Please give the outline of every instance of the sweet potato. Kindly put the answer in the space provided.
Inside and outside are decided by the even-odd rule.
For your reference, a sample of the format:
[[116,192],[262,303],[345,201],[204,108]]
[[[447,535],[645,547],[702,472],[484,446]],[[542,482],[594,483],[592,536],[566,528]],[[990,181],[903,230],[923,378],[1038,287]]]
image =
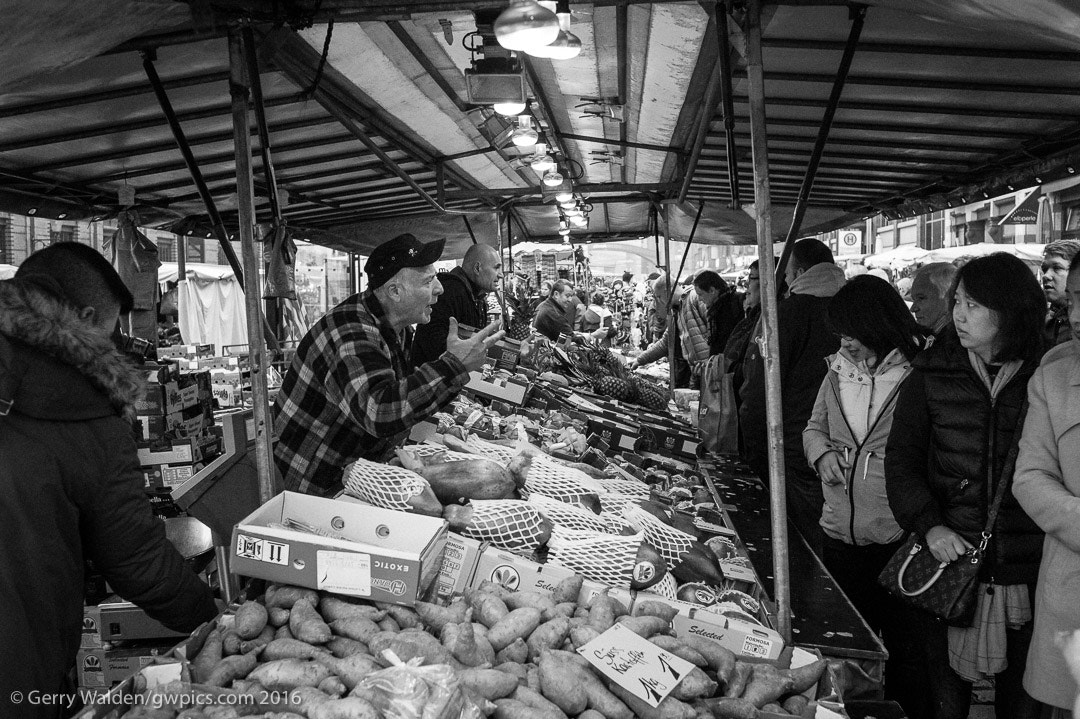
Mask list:
[[489,630],[488,639],[493,648],[498,651],[512,643],[514,639],[527,637],[539,626],[541,619],[541,611],[534,607],[523,607],[512,611],[502,618]]
[[387,632],[381,632],[372,638],[368,646],[373,655],[380,663],[389,664],[383,652],[388,649],[404,662],[417,657],[423,658],[423,664],[448,664],[456,667],[461,666],[448,650],[444,647],[431,635],[414,630],[409,630],[397,633]]
[[741,697],[759,708],[767,703],[775,701],[785,694],[791,693],[793,686],[793,681],[790,674],[767,664],[755,664],[745,690]]
[[477,589],[477,591],[493,594],[503,600],[512,593],[512,592],[499,583],[493,582],[490,580],[483,580]]
[[235,614],[234,623],[234,630],[241,640],[251,640],[260,634],[268,622],[268,612],[264,605],[256,601],[248,600],[238,607]]
[[494,663],[499,664],[506,662],[525,663],[529,657],[529,650],[527,644],[519,637],[510,644],[497,652],[496,651]]
[[660,617],[648,615],[641,615],[639,616],[625,616],[619,617],[618,622],[636,634],[646,639],[657,634],[670,633],[670,623]]
[[326,595],[319,600],[319,611],[326,622],[331,623],[337,620],[355,617],[360,617],[374,621],[379,621],[388,615],[386,611],[370,605],[345,600],[334,596]]
[[561,719],[567,715],[555,704],[541,694],[539,690],[535,690],[523,685],[518,685],[509,698],[522,702],[527,705],[543,712],[545,716],[551,719]]
[[785,711],[795,716],[801,716],[809,702],[808,698],[802,694],[794,694],[783,701],[782,705]]
[[584,579],[582,575],[575,574],[564,579],[558,583],[552,592],[551,598],[557,604],[570,602],[576,604],[580,594]]
[[372,619],[361,617],[351,617],[335,620],[329,625],[331,632],[335,635],[348,638],[360,642],[367,643],[371,637],[383,631]]
[[468,604],[461,600],[455,600],[447,607],[420,601],[416,601],[414,606],[417,613],[426,627],[435,633],[440,633],[445,625],[449,623],[458,623],[469,621]]
[[289,628],[295,638],[313,644],[326,644],[332,637],[331,629],[315,609],[313,604],[307,597],[296,600],[291,609]]
[[543,696],[551,701],[569,716],[576,716],[588,707],[588,695],[578,677],[578,672],[574,666],[560,661],[549,651],[545,651],[540,654],[538,665],[541,690]]
[[609,691],[597,675],[593,673],[593,667],[580,655],[574,652],[556,650],[549,653],[561,663],[574,668],[575,674],[585,691],[589,708],[598,712],[608,719],[633,719],[633,712],[619,699]]
[[459,662],[468,667],[477,667],[485,664],[490,666],[495,661],[495,653],[489,642],[485,639],[477,640],[473,624],[469,621],[458,624],[450,623],[445,625],[441,633],[442,643]]
[[726,697],[727,698],[713,698],[704,700],[705,705],[716,719],[757,719],[758,709],[751,703],[743,699]]
[[706,660],[711,668],[716,674],[718,682],[726,688],[732,680],[736,662],[735,654],[712,639],[695,635],[689,634],[680,638],[683,643],[701,654]]
[[513,675],[517,679],[519,683],[527,682],[527,671],[523,663],[507,661],[496,665],[493,669],[504,673]]
[[570,629],[569,619],[562,617],[557,617],[542,624],[530,634],[526,642],[529,650],[529,659],[535,662],[545,649],[559,649],[568,636]]
[[605,591],[593,597],[589,606],[589,624],[597,631],[601,633],[611,628],[615,620],[613,601],[608,595],[605,589]]
[[303,686],[316,687],[331,674],[331,670],[315,661],[296,659],[282,659],[268,662],[257,667],[247,675],[249,680],[257,682],[268,690],[288,690]]
[[564,602],[556,604],[554,614],[554,616],[562,616],[568,618],[573,617],[578,605],[573,602]]
[[494,702],[496,707],[493,715],[494,719],[562,719],[557,715],[553,716],[549,713],[514,699],[499,699]]
[[468,590],[465,594],[466,601],[471,609],[474,620],[479,622],[490,628],[499,620],[509,613],[508,607],[500,597],[492,593],[475,590]]
[[601,632],[589,625],[572,627],[569,635],[573,646],[576,650],[599,636]]
[[717,682],[711,679],[699,668],[695,667],[681,679],[669,696],[684,701],[692,701],[699,698],[711,697],[715,694],[717,687]]
[[639,719],[695,719],[696,713],[693,707],[669,695],[654,708],[618,685],[612,682],[608,684],[609,690],[627,706]]
[[341,659],[322,652],[315,660],[332,671],[343,683],[350,692],[362,678],[382,668],[374,657],[364,654],[355,654],[349,657]]
[[761,709],[762,712],[767,712],[777,714],[786,715],[787,713],[782,706],[778,703],[774,702],[769,703],[764,705]]
[[380,610],[385,610],[388,615],[394,619],[401,628],[423,628],[423,622],[417,613],[411,608],[396,605],[381,603],[375,603]]
[[514,675],[491,669],[483,669],[469,668],[456,671],[459,683],[472,689],[484,698],[490,701],[507,697],[512,694],[519,684],[518,678]]
[[222,640],[222,652],[223,656],[229,656],[239,654],[240,652],[241,639],[234,629],[229,629],[224,632]]
[[315,687],[309,686],[300,686],[288,692],[288,704],[293,710],[306,716],[315,705],[327,702],[333,698]]
[[392,617],[386,616],[377,623],[382,631],[390,631],[395,632],[400,631],[401,627]]
[[330,651],[333,656],[340,658],[345,658],[357,654],[369,654],[368,648],[363,642],[344,636],[336,636],[323,646]]
[[752,674],[752,665],[744,662],[737,662],[731,674],[731,676],[724,690],[724,697],[731,698],[736,698],[741,697]]
[[265,598],[267,610],[277,607],[289,609],[300,599],[307,599],[313,607],[317,605],[319,600],[318,594],[315,590],[289,585],[280,585],[272,584],[267,587]]
[[791,680],[792,684],[790,692],[795,694],[799,694],[810,688],[820,680],[827,667],[827,662],[824,658],[795,669],[786,670]]
[[252,651],[259,651],[273,640],[275,632],[275,628],[267,624],[259,635],[250,640],[242,641],[240,645],[240,653],[246,654]]
[[210,686],[223,687],[230,685],[233,680],[245,678],[255,667],[257,663],[256,656],[254,652],[250,654],[227,656],[217,663],[202,683]]
[[290,614],[290,610],[282,607],[272,607],[268,609],[268,624],[276,628],[278,627],[287,626]]
[[661,617],[670,623],[674,617],[678,615],[678,610],[671,606],[663,602],[656,600],[646,600],[633,603],[633,612],[634,616],[647,615]]
[[223,650],[222,646],[224,631],[216,627],[207,637],[201,649],[192,661],[192,671],[198,681],[210,676],[210,674],[223,657]]
[[274,639],[295,639],[295,638],[289,628],[288,624],[286,624],[277,628],[274,635]]
[[348,689],[339,677],[335,676],[330,676],[323,680],[316,689],[323,692],[333,698],[339,698],[348,694]]
[[339,699],[333,699],[316,705],[307,713],[308,719],[381,719],[381,713],[369,702],[356,696]]
[[260,656],[263,661],[272,661],[286,659],[310,659],[325,651],[321,648],[296,639],[283,638],[273,640],[264,647]]
[[546,621],[554,615],[555,607],[555,603],[550,596],[543,595],[536,592],[526,591],[519,591],[509,595],[503,600],[509,610],[512,610],[531,606],[541,610],[543,620]]
[[704,667],[708,666],[708,662],[699,652],[682,642],[681,640],[674,637],[663,635],[658,635],[650,638],[649,641],[655,645],[693,664],[698,667]]
[[603,713],[596,710],[591,709],[587,709],[587,710],[578,715],[577,719],[607,719]]

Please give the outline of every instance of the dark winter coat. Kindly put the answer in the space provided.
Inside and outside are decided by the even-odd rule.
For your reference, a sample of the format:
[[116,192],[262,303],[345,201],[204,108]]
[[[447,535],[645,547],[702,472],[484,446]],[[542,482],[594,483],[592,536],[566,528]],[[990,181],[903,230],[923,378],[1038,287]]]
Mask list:
[[[1012,476],[1002,477],[1002,470],[1014,439],[1027,383],[1038,364],[1038,357],[1028,360],[1001,391],[992,405],[989,391],[971,366],[967,353],[950,329],[933,346],[914,359],[913,370],[900,391],[885,455],[885,474],[889,504],[900,526],[921,536],[935,526],[944,525],[960,534],[977,547],[999,481],[1012,482]],[[995,526],[981,578],[1002,585],[1036,583],[1044,534],[1020,506],[1010,490],[1006,490]]]
[[561,334],[573,335],[574,331],[571,321],[572,314],[564,310],[550,297],[539,303],[533,322],[533,326],[537,332],[554,342],[558,341]]
[[0,589],[0,715],[6,719],[56,717],[57,707],[9,702],[12,691],[60,693],[81,641],[85,560],[90,559],[116,592],[174,630],[188,632],[217,614],[211,592],[186,566],[166,538],[163,522],[154,517],[144,491],[130,420],[134,401],[143,389],[138,377],[107,340],[89,331],[73,311],[43,285],[22,280],[0,281]]
[[413,366],[418,366],[439,358],[446,349],[446,341],[449,329],[449,320],[452,316],[460,324],[470,326],[475,329],[482,329],[487,323],[486,293],[478,291],[460,267],[456,267],[448,272],[439,273],[437,277],[442,285],[443,291],[432,308],[430,322],[418,325],[413,338],[411,350],[411,361]]
[[742,304],[743,297],[733,289],[728,289],[708,310],[707,314],[709,329],[709,350],[710,356],[722,353],[733,330],[745,316]]

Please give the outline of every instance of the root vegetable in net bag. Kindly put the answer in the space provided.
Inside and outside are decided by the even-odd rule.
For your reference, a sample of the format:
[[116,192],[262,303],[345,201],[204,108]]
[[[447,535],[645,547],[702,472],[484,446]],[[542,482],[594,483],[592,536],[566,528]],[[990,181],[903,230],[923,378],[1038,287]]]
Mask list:
[[628,480],[616,478],[596,480],[609,492],[644,499],[650,498],[650,488],[646,483],[632,480]]
[[415,506],[409,502],[426,493],[431,493],[431,488],[427,481],[418,474],[410,470],[358,458],[348,471],[344,484],[345,493],[379,507],[404,511],[415,511]]
[[528,502],[538,508],[542,515],[555,525],[573,530],[609,533],[608,525],[603,517],[592,513],[575,505],[570,504],[535,493],[529,496]]
[[662,556],[644,540],[644,534],[626,535],[614,535],[595,532],[568,530],[555,525],[548,543],[549,552],[548,561],[568,568],[589,579],[614,587],[644,589],[653,585],[665,575],[666,569]]
[[518,482],[523,498],[534,492],[551,498],[563,501],[573,501],[585,495],[592,494],[601,496],[608,491],[596,480],[579,470],[563,466],[541,457],[518,453],[509,464],[508,468]]
[[547,542],[551,531],[551,523],[544,519],[537,507],[521,500],[472,500],[466,506],[448,505],[444,510],[444,515],[453,529],[469,537],[490,542],[499,547],[513,551],[533,551]]
[[453,669],[445,664],[421,666],[422,659],[416,658],[404,663],[387,649],[384,658],[392,664],[389,668],[376,671],[360,680],[354,693],[368,698],[384,719],[482,719],[483,715],[479,708],[464,696]]

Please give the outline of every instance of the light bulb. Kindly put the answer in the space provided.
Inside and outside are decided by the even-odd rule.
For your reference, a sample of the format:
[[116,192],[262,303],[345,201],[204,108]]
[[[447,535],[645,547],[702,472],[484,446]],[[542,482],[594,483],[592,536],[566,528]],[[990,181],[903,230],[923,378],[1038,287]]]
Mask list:
[[570,13],[558,13],[560,31],[554,41],[546,45],[525,49],[530,56],[559,60],[572,59],[581,53],[581,41],[577,36],[570,32]]
[[577,203],[571,200],[569,201],[563,201],[559,202],[560,207],[565,210],[573,209],[577,207]]
[[538,152],[530,163],[530,167],[538,174],[543,175],[555,169],[556,165],[554,161],[546,152],[542,153]]
[[558,17],[551,11],[541,6],[533,0],[511,0],[509,7],[498,16],[493,27],[497,40],[502,47],[510,50],[523,51],[552,43],[559,36],[560,29]]
[[525,109],[527,105],[523,102],[503,102],[501,103],[494,103],[492,107],[496,113],[506,116],[519,116]]
[[564,214],[568,217],[572,217],[582,215],[581,210],[575,206],[570,208],[564,208]]
[[535,145],[538,138],[538,133],[531,126],[531,117],[524,115],[519,118],[519,126],[512,132],[511,139],[514,145],[523,147]]
[[543,179],[544,184],[549,187],[557,187],[562,184],[564,178],[559,172],[552,170],[544,174]]
[[565,237],[566,236],[570,234],[570,230],[569,227],[561,227],[558,231],[559,234]]
[[582,215],[570,216],[570,222],[572,226],[579,228],[583,228],[587,226],[589,220],[584,216]]
[[558,203],[567,202],[573,199],[573,193],[568,191],[563,191],[555,194],[555,198]]
[[570,245],[570,243],[568,235],[563,237],[563,245]]

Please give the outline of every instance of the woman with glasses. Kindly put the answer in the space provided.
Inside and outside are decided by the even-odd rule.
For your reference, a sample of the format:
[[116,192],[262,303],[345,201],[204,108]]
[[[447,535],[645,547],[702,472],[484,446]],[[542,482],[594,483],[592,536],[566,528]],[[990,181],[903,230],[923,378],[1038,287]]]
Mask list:
[[822,480],[824,501],[820,524],[824,532],[822,561],[873,630],[881,634],[889,655],[885,670],[885,697],[898,701],[911,717],[919,716],[922,678],[904,619],[903,607],[877,584],[876,578],[903,541],[905,534],[893,516],[888,503],[884,470],[886,442],[891,429],[898,391],[911,370],[912,361],[928,342],[901,298],[889,283],[874,276],[862,275],[847,282],[830,300],[827,311],[828,324],[840,340],[840,350],[827,359],[829,370],[820,388],[809,424],[802,434],[806,458]]
[[1027,719],[1039,716],[1039,704],[1026,693],[1021,683],[1032,632],[1032,596],[1040,561],[1043,532],[1019,505],[1011,493],[1013,448],[1019,438],[1028,382],[1040,360],[1045,299],[1034,275],[1020,259],[1002,252],[970,260],[957,274],[949,304],[954,328],[943,330],[932,347],[915,359],[913,370],[900,391],[885,455],[885,473],[889,504],[901,528],[916,534],[939,562],[954,563],[981,542],[992,502],[1003,482],[1004,495],[988,540],[980,570],[975,615],[969,627],[950,627],[927,613],[912,609],[915,636],[924,654],[933,719],[967,718],[973,680],[995,676],[995,707],[998,718]]

